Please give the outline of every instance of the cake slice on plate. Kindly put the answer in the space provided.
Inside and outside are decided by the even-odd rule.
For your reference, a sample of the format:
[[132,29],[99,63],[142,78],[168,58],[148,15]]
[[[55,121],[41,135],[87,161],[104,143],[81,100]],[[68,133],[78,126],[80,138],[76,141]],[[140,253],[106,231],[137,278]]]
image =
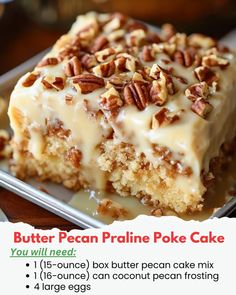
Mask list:
[[171,208],[177,212],[196,211],[202,208],[203,197],[207,190],[207,183],[215,176],[213,167],[235,137],[236,127],[235,121],[236,111],[236,65],[234,52],[221,46],[214,39],[198,34],[186,35],[175,31],[171,25],[165,25],[159,33],[154,32],[144,24],[118,13],[110,14],[89,13],[78,17],[68,34],[61,37],[52,49],[34,69],[19,80],[11,96],[9,111],[9,115],[14,135],[12,143],[14,152],[11,170],[20,178],[35,176],[42,180],[52,180],[72,189],[89,188],[101,190],[114,191],[125,197],[134,196],[159,208]]

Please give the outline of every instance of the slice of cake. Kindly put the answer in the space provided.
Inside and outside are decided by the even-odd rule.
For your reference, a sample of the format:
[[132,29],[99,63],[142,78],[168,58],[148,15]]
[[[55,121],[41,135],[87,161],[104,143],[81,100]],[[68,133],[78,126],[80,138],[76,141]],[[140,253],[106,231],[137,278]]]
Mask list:
[[9,114],[14,136],[12,143],[14,152],[11,170],[20,178],[35,176],[42,180],[50,180],[60,183],[71,189],[89,188],[101,190],[114,191],[125,197],[134,196],[159,208],[170,208],[178,212],[195,211],[201,209],[208,182],[212,179],[217,160],[223,155],[224,149],[234,138],[236,130],[235,118],[236,114],[236,69],[235,54],[212,39],[199,34],[186,35],[175,31],[171,25],[165,25],[158,34],[150,30],[146,25],[118,13],[110,14],[89,13],[78,18],[67,35],[62,36],[52,49],[36,67],[32,72],[25,75],[19,80],[11,96]]

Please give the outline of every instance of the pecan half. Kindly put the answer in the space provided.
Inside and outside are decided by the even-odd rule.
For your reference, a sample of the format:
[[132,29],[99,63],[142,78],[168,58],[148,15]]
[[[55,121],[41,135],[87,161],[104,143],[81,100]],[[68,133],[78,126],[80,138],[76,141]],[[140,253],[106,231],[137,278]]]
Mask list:
[[182,111],[176,112],[172,112],[168,109],[166,108],[162,108],[162,109],[154,114],[152,118],[152,129],[154,129],[158,128],[162,126],[163,127],[173,123],[180,119],[180,112]]
[[196,99],[200,97],[205,98],[209,95],[209,88],[206,82],[199,82],[201,83],[197,83],[190,86],[185,90],[185,96],[189,99],[194,102]]
[[139,110],[144,110],[148,103],[150,96],[148,92],[148,88],[146,84],[140,81],[135,81],[127,84],[124,89],[124,99],[127,105],[136,105]]
[[42,61],[38,63],[37,67],[41,67],[51,65],[49,66],[53,65],[57,65],[59,62],[59,61],[56,57],[49,57],[42,60]]
[[79,168],[80,166],[81,161],[82,157],[82,154],[80,150],[74,147],[73,147],[71,148],[70,148],[66,155],[66,160],[69,160],[75,168]]
[[191,107],[191,110],[201,117],[205,119],[210,112],[212,111],[213,107],[209,102],[204,99],[205,98],[199,97],[201,98],[196,99],[193,103]]
[[81,74],[82,70],[82,67],[80,62],[78,58],[78,57],[75,56],[69,60],[66,64],[64,70],[66,76],[69,77],[75,76]]
[[40,75],[38,74],[30,73],[22,84],[24,87],[29,87],[33,85]]
[[218,78],[216,74],[208,67],[204,66],[197,67],[194,71],[196,77],[200,82],[204,81],[209,85],[211,86],[213,82],[217,82],[218,80]]
[[151,47],[149,46],[144,46],[142,52],[142,59],[146,62],[150,62],[155,60],[154,52],[153,51]]
[[113,87],[108,90],[108,91],[101,95],[101,98],[99,103],[102,108],[103,109],[112,113],[113,114],[117,113],[121,106],[123,106],[123,101],[120,97],[119,92],[118,94],[117,90]]
[[108,43],[109,42],[107,38],[105,36],[101,35],[102,36],[97,37],[95,40],[93,45],[91,49],[91,52],[94,53],[103,49],[104,49],[104,48]]
[[81,93],[86,94],[91,92],[97,89],[101,88],[105,86],[104,80],[103,79],[92,74],[80,74],[82,75],[75,76],[72,80],[74,84],[78,84],[80,88],[81,92]]
[[219,57],[213,54],[212,54],[208,56],[204,56],[202,60],[202,65],[205,66],[212,67],[217,66],[223,68],[227,67],[229,65],[229,61],[227,59]]

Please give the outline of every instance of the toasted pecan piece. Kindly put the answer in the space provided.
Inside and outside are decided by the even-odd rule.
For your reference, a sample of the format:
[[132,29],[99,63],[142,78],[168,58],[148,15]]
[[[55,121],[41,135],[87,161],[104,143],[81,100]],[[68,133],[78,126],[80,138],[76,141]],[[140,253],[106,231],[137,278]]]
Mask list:
[[58,58],[54,57],[47,57],[49,58],[45,58],[40,62],[38,63],[37,67],[41,67],[51,65],[49,66],[57,65],[59,62]]
[[79,85],[81,92],[81,93],[86,94],[91,92],[97,89],[104,87],[105,85],[104,79],[96,76],[92,74],[82,74],[72,78],[73,83]]
[[30,73],[22,84],[24,87],[29,87],[33,85],[40,75],[39,74],[31,73]]
[[204,99],[205,98],[199,97],[201,98],[196,99],[193,103],[191,107],[191,110],[201,117],[205,119],[210,112],[212,111],[213,107],[209,102]]

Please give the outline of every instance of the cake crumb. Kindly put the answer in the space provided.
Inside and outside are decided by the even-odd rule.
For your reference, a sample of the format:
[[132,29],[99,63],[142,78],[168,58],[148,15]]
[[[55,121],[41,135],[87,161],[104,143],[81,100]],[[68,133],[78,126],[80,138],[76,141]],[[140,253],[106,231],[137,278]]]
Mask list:
[[107,198],[101,200],[97,208],[97,212],[102,215],[107,215],[112,217],[113,218],[118,219],[127,216],[128,212],[125,208],[124,208],[118,203],[111,200]]

